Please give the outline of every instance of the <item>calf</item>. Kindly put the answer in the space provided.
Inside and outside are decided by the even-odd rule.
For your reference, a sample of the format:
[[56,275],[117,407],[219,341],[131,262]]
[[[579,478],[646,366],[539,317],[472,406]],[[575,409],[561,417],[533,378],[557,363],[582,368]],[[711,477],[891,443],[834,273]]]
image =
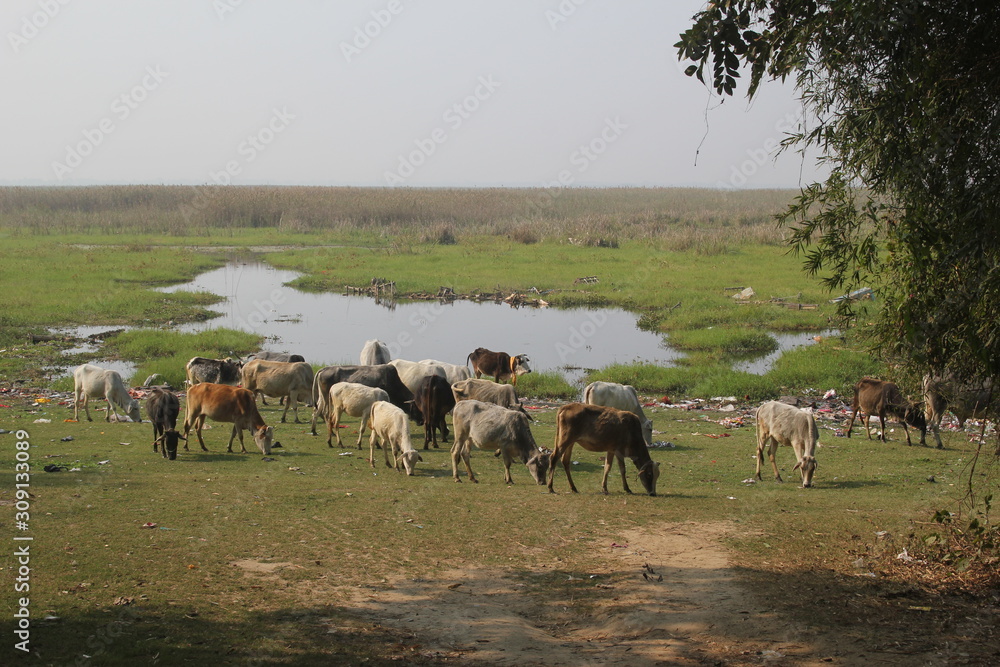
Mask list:
[[285,422],[289,406],[293,409],[295,416],[295,423],[300,423],[297,412],[298,402],[300,398],[304,403],[309,404],[313,379],[313,372],[310,364],[303,362],[292,362],[253,360],[242,367],[242,381],[243,387],[257,394],[286,399],[281,421]]
[[866,413],[868,417],[863,417],[868,438],[871,439],[869,424],[869,418],[877,414],[879,418],[881,431],[880,439],[886,443],[885,420],[887,415],[897,418],[903,427],[908,446],[912,444],[907,427],[907,423],[921,431],[920,445],[925,445],[926,427],[926,419],[919,405],[911,403],[904,398],[896,384],[871,378],[864,378],[855,385],[852,406],[853,413],[848,425],[846,434],[849,439],[855,419],[860,412]]
[[230,359],[214,359],[199,357],[193,357],[186,365],[186,375],[188,384],[192,386],[204,382],[235,386],[239,384],[241,379],[240,371],[242,366],[241,362]]
[[810,488],[816,467],[815,450],[818,444],[818,429],[814,418],[811,414],[790,405],[776,401],[771,401],[758,408],[756,415],[757,424],[756,477],[760,480],[765,447],[777,481],[782,481],[776,465],[775,454],[779,445],[792,446],[798,461],[792,470],[800,470],[803,488]]
[[478,380],[484,374],[493,376],[498,384],[510,378],[511,384],[516,385],[518,376],[531,372],[530,361],[526,354],[512,356],[505,352],[495,352],[479,347],[467,356],[467,365],[471,362],[472,370]]
[[639,417],[642,428],[643,437],[648,447],[652,445],[652,422],[644,414],[634,386],[608,382],[596,381],[586,386],[583,397],[584,404],[599,405],[629,411]]
[[226,451],[231,453],[233,441],[238,434],[241,446],[241,453],[247,453],[244,443],[243,434],[244,429],[250,430],[256,444],[264,455],[270,455],[273,438],[273,428],[266,425],[258,411],[253,393],[247,389],[212,383],[200,383],[190,388],[187,393],[187,409],[184,427],[185,450],[188,450],[187,437],[192,426],[195,428],[199,443],[203,451],[208,451],[203,441],[202,430],[205,420],[209,417],[215,421],[233,423],[233,429]]
[[474,400],[467,400],[457,403],[453,411],[455,438],[451,451],[454,480],[459,483],[458,464],[460,459],[464,461],[470,481],[478,483],[470,464],[470,451],[472,445],[484,450],[500,450],[504,462],[506,484],[513,484],[510,467],[515,457],[524,463],[538,484],[544,483],[548,459],[535,442],[525,415],[494,405]]
[[176,395],[159,387],[153,387],[146,401],[146,410],[153,427],[153,451],[157,452],[157,446],[160,445],[163,457],[172,460],[176,459],[179,440],[184,438],[176,431],[176,424],[180,409],[179,401]]
[[414,402],[414,395],[402,382],[395,367],[388,364],[370,366],[361,365],[345,366],[328,366],[315,373],[312,389],[312,398],[314,407],[311,426],[311,434],[316,435],[316,421],[318,416],[322,416],[325,420],[328,416],[327,400],[330,388],[337,382],[352,382],[382,389],[389,395],[389,401],[406,412],[410,418],[419,425],[423,424],[422,415]]
[[937,377],[926,375],[923,379],[923,393],[925,401],[925,413],[927,424],[934,436],[937,448],[944,448],[939,431],[942,418],[945,410],[951,410],[958,420],[959,428],[963,428],[965,421],[971,418],[981,419],[987,417],[995,403],[994,399],[992,381],[988,379],[973,385],[962,385],[949,376]]
[[571,456],[574,443],[578,443],[587,450],[597,452],[606,452],[606,457],[602,482],[602,493],[607,495],[607,481],[613,462],[617,458],[625,493],[632,494],[626,480],[624,458],[629,457],[639,470],[639,479],[650,496],[656,496],[656,483],[660,473],[658,463],[652,461],[643,437],[639,419],[635,414],[615,408],[577,403],[568,403],[559,408],[556,417],[555,449],[551,453],[548,480],[548,491],[553,494],[554,471],[557,461],[561,460],[572,492],[577,493],[570,471]]
[[378,339],[372,339],[366,341],[360,354],[360,365],[374,365],[387,364],[392,359],[387,345]]
[[448,432],[446,416],[455,406],[456,400],[446,379],[437,375],[429,375],[424,377],[416,392],[415,401],[423,416],[425,431],[424,450],[428,449],[431,442],[438,449],[436,430],[440,430],[442,442],[447,442]]
[[453,383],[451,388],[456,402],[466,400],[477,400],[494,404],[523,413],[531,419],[518,398],[515,387],[511,385],[501,385],[488,380],[470,378],[459,382]]
[[372,404],[378,401],[389,401],[388,394],[383,390],[356,383],[344,382],[335,383],[330,389],[328,396],[329,413],[327,418],[328,430],[327,445],[332,448],[332,437],[335,432],[338,444],[343,449],[343,445],[339,432],[339,426],[340,416],[345,413],[353,417],[361,417],[357,447],[361,450],[361,442],[366,425],[369,421]]
[[[405,413],[400,409],[385,401],[378,401],[373,404],[370,414],[370,425],[371,429],[370,444],[370,461],[374,469],[374,453],[376,445],[376,440],[381,440],[381,446],[383,450],[387,467],[393,467],[399,472],[401,462],[407,475],[412,475],[416,464],[423,460],[419,453],[413,447],[409,432],[409,424]],[[390,449],[394,460],[390,463]]]
[[117,371],[106,369],[90,364],[84,364],[74,369],[74,420],[78,420],[79,407],[83,405],[87,420],[92,421],[89,411],[88,402],[89,398],[105,398],[109,404],[105,419],[110,422],[112,414],[118,421],[118,415],[115,409],[117,405],[133,422],[141,422],[140,404],[130,396],[121,376]]

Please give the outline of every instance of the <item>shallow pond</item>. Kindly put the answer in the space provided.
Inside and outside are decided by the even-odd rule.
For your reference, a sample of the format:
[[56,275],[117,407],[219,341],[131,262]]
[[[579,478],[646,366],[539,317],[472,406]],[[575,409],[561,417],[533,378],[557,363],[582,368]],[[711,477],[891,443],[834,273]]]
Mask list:
[[[411,302],[385,306],[369,298],[328,293],[312,294],[285,285],[300,274],[293,271],[279,270],[263,263],[233,263],[201,275],[192,282],[163,289],[168,292],[179,290],[205,291],[224,296],[227,300],[211,308],[221,316],[204,322],[181,325],[178,329],[191,332],[226,326],[267,336],[266,349],[297,353],[316,364],[356,363],[364,341],[377,337],[388,344],[393,357],[418,360],[428,357],[462,365],[475,347],[529,354],[535,370],[562,372],[571,382],[581,379],[585,368],[598,368],[614,363],[647,362],[668,366],[684,354],[666,345],[664,336],[637,328],[637,315],[621,309],[549,308],[512,308],[505,304],[468,302]],[[778,334],[779,351],[759,358],[740,362],[734,368],[753,373],[765,373],[782,351],[813,342],[812,333]]]

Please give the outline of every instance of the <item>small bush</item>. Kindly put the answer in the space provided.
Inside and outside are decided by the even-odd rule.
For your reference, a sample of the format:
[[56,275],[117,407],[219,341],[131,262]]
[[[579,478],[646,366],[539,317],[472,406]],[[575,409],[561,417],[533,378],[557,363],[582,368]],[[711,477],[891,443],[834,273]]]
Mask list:
[[539,236],[533,228],[527,224],[521,224],[514,227],[509,234],[511,239],[518,243],[527,244],[531,244],[538,243],[540,239]]

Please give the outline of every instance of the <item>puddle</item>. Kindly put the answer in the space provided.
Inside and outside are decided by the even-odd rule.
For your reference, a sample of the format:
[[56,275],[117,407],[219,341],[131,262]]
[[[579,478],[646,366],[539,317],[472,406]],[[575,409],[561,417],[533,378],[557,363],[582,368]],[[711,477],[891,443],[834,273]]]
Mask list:
[[[536,371],[560,371],[569,382],[579,382],[587,370],[617,363],[646,362],[669,367],[685,355],[669,346],[662,335],[638,329],[636,314],[620,309],[513,308],[505,304],[458,301],[443,304],[436,301],[380,304],[370,298],[329,293],[306,293],[285,285],[301,274],[254,262],[235,262],[201,275],[189,283],[158,289],[163,292],[206,291],[225,297],[225,301],[210,307],[220,317],[177,326],[179,331],[196,332],[223,327],[258,333],[266,338],[264,349],[301,354],[311,364],[355,364],[366,339],[378,338],[388,344],[393,358],[416,360],[431,358],[464,365],[467,355],[477,347],[528,354]],[[766,373],[781,353],[799,345],[814,343],[813,333],[775,334],[780,349],[770,355],[734,363],[734,369],[759,374]],[[71,332],[80,337],[99,332],[108,327],[80,327]]]
[[732,366],[733,370],[759,375],[766,374],[772,367],[775,361],[783,354],[788,351],[801,346],[815,344],[815,335],[824,338],[839,335],[839,330],[825,330],[820,332],[773,333],[769,334],[778,342],[778,349],[764,356],[735,362]]

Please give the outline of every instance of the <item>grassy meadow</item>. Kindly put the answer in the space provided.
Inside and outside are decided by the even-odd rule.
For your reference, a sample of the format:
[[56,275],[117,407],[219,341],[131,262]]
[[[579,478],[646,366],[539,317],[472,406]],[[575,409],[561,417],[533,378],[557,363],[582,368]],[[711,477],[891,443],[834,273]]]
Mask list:
[[[773,482],[768,465],[762,482],[745,484],[753,474],[754,431],[750,420],[740,429],[718,423],[734,414],[662,409],[650,411],[658,436],[676,446],[651,452],[662,468],[657,497],[623,495],[616,471],[609,480],[610,496],[599,495],[602,463],[598,455],[576,449],[572,474],[581,494],[571,495],[562,470],[556,470],[554,497],[533,483],[524,465],[514,464],[514,487],[504,485],[502,465],[490,452],[473,451],[472,465],[481,483],[453,482],[448,449],[427,451],[412,478],[385,468],[378,451],[374,470],[366,463],[367,449],[330,449],[303,424],[278,424],[275,432],[282,445],[267,462],[258,452],[226,454],[227,425],[215,424],[204,433],[209,453],[193,448],[171,463],[151,451],[150,425],[111,423],[66,423],[71,407],[54,402],[3,410],[0,428],[27,431],[31,444],[31,576],[32,644],[42,664],[74,664],[85,655],[95,656],[95,664],[128,665],[151,663],[293,664],[384,663],[399,659],[437,665],[417,651],[420,639],[396,634],[351,609],[350,591],[387,587],[393,577],[432,579],[458,567],[511,574],[538,605],[572,604],[582,613],[614,595],[607,587],[627,587],[637,573],[609,568],[609,544],[624,542],[628,530],[701,521],[729,526],[729,545],[749,579],[825,582],[827,597],[885,591],[888,582],[858,579],[852,562],[876,549],[900,549],[914,519],[953,503],[961,490],[961,474],[971,452],[960,436],[949,437],[946,450],[905,446],[897,433],[888,444],[822,430],[815,489],[799,489],[791,451],[781,450],[778,462],[786,483]],[[554,410],[535,411],[535,440],[550,447],[554,436]],[[812,606],[795,611],[797,627],[824,628],[831,612]],[[755,589],[780,618],[787,602],[764,585]],[[7,467],[0,502],[12,503],[12,474]],[[267,422],[277,424],[279,407],[261,408]],[[641,489],[631,462],[627,464],[631,487]],[[356,432],[357,420],[348,419],[345,442]],[[894,542],[877,544],[878,531],[887,531]],[[6,595],[2,612],[10,619],[12,599]],[[50,463],[67,467],[61,472],[41,472]],[[0,435],[7,453],[15,434]],[[605,589],[583,583],[595,574]]]
[[[613,545],[632,531],[691,524],[724,526],[730,564],[751,597],[770,610],[775,625],[803,629],[803,643],[827,631],[873,636],[887,617],[934,637],[939,618],[907,606],[907,586],[879,564],[909,544],[935,510],[956,506],[973,449],[963,435],[947,433],[945,450],[904,446],[898,428],[888,443],[838,436],[845,416],[839,408],[823,422],[815,489],[799,489],[791,451],[778,452],[785,484],[752,478],[755,435],[749,409],[727,413],[650,407],[657,439],[674,445],[651,452],[662,468],[657,497],[623,494],[616,469],[609,479],[610,496],[599,494],[602,465],[598,455],[575,449],[573,475],[581,494],[571,495],[562,470],[555,475],[556,496],[545,493],[517,463],[511,488],[491,452],[473,451],[472,464],[482,483],[454,483],[448,449],[427,451],[413,478],[366,461],[368,450],[330,449],[303,424],[281,424],[275,402],[260,410],[282,444],[267,461],[257,452],[226,454],[227,424],[205,430],[209,453],[193,448],[171,462],[152,452],[150,424],[104,423],[70,423],[69,382],[59,371],[98,357],[135,361],[136,382],[155,371],[179,386],[187,358],[249,353],[264,343],[254,335],[222,329],[192,336],[171,330],[169,324],[204,319],[215,294],[159,293],[153,287],[184,282],[231,259],[252,256],[304,274],[295,286],[320,292],[388,277],[405,293],[520,291],[536,288],[552,305],[604,304],[635,310],[641,327],[662,333],[689,356],[673,368],[638,363],[596,369],[586,378],[630,383],[648,398],[735,396],[749,405],[785,394],[847,393],[858,377],[885,371],[847,332],[783,355],[765,376],[732,371],[732,361],[774,348],[763,330],[815,331],[839,327],[830,297],[787,250],[773,219],[793,195],[786,191],[723,192],[687,190],[438,190],[326,188],[108,187],[93,188],[0,188],[0,430],[7,463],[0,475],[0,504],[10,508],[0,525],[13,534],[15,437],[30,441],[31,646],[39,664],[432,664],[477,664],[472,654],[457,660],[425,653],[421,638],[364,615],[352,601],[358,592],[390,590],[398,577],[442,583],[427,605],[443,604],[451,594],[447,571],[509,576],[538,613],[531,623],[562,639],[574,626],[545,620],[561,610],[595,618],[640,576],[615,567]],[[78,342],[27,343],[28,335],[74,325],[141,328],[108,338],[98,350],[61,354]],[[522,396],[566,400],[579,392],[556,373],[532,373],[517,384]],[[551,448],[555,412],[534,409],[536,441]],[[730,288],[751,286],[757,294],[747,304],[735,302]],[[819,307],[795,311],[771,301],[772,296]],[[17,600],[0,595],[0,613],[12,619]],[[642,489],[630,461],[627,474],[633,490]],[[344,442],[356,434],[357,420],[349,419]],[[758,664],[760,656],[739,657],[734,664]],[[825,603],[802,604],[802,590]],[[422,429],[413,426],[414,444],[422,447]],[[575,281],[596,274],[596,285]]]

